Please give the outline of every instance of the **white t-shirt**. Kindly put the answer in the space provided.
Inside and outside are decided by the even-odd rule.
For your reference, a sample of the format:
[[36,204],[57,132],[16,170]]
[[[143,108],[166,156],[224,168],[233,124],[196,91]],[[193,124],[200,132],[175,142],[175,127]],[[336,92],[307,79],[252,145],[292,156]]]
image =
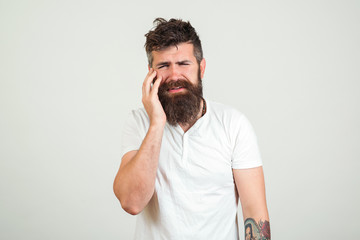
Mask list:
[[[173,127],[167,123],[164,130],[155,185],[155,193],[145,209],[138,215],[135,236],[136,240],[167,239],[176,240],[180,239],[233,240],[238,239],[237,211],[238,201],[232,169],[243,169],[257,167],[262,165],[261,159],[255,134],[251,125],[245,116],[235,109],[224,105],[207,100],[207,112],[185,133],[179,125]],[[122,156],[132,150],[138,150],[147,132],[149,125],[149,119],[145,110],[143,108],[132,111],[124,128],[122,146]]]

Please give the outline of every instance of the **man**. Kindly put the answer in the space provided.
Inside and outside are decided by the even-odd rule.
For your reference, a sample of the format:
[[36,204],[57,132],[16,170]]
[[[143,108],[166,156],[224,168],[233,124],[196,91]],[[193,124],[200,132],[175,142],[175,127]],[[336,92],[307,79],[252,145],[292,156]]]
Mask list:
[[[125,126],[122,150],[123,154],[120,168],[114,182],[114,191],[124,210],[133,215],[139,214],[136,228],[135,239],[239,239],[238,235],[237,216],[238,196],[240,197],[245,223],[250,219],[259,222],[269,222],[265,196],[265,191],[262,164],[255,135],[250,124],[244,115],[230,107],[204,99],[202,95],[202,79],[204,75],[206,64],[202,51],[200,39],[190,23],[174,19],[166,20],[159,18],[154,21],[155,29],[146,34],[146,50],[150,69],[142,85],[142,100],[144,108],[132,111]],[[270,239],[270,230],[268,227],[268,238],[263,239]]]

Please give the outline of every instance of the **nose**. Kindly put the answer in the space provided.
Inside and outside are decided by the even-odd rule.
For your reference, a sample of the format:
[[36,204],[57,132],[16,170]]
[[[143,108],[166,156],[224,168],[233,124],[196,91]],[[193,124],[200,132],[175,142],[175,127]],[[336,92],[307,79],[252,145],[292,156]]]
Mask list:
[[181,73],[180,75],[180,70],[176,65],[172,65],[169,67],[169,71],[168,80],[170,80],[177,81],[180,77]]

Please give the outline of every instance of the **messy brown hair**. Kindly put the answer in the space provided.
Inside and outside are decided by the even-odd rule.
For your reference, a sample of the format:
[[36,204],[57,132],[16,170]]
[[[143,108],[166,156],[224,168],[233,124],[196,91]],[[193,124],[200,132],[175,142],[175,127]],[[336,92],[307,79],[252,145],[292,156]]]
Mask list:
[[194,47],[194,55],[199,65],[203,57],[203,53],[200,40],[198,35],[195,30],[191,25],[190,22],[186,22],[179,19],[173,19],[173,18],[168,21],[162,18],[156,18],[153,23],[154,25],[154,29],[145,34],[146,40],[145,47],[148,59],[149,66],[152,66],[153,58],[152,51],[159,51],[171,46],[176,46],[181,43],[192,43]]

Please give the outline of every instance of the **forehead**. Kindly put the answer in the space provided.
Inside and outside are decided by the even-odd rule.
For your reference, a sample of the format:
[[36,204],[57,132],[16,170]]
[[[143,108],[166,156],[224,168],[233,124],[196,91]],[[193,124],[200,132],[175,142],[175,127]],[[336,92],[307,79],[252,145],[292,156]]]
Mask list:
[[191,61],[196,61],[196,59],[194,55],[194,48],[192,43],[181,43],[175,46],[171,46],[161,50],[157,51],[152,51],[153,60],[154,64],[155,62],[170,61],[182,61],[186,60]]

